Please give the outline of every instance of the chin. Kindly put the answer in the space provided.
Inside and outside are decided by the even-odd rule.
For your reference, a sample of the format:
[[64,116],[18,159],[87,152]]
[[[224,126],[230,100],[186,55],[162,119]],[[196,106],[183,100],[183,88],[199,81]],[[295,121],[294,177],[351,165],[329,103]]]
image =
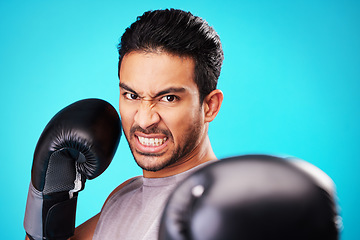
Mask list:
[[152,172],[156,172],[161,170],[171,165],[175,162],[177,162],[170,159],[160,159],[159,157],[151,156],[139,156],[135,157],[134,155],[135,159],[135,160],[138,166],[144,170]]
[[151,164],[147,164],[147,165],[140,163],[137,161],[136,160],[137,165],[141,168],[146,171],[152,172],[156,172],[161,170],[165,168],[166,168],[167,165]]

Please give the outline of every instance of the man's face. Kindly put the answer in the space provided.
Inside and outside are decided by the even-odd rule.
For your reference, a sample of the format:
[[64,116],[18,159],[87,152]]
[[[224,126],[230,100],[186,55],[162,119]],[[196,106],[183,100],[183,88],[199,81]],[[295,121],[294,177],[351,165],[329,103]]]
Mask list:
[[131,52],[123,57],[120,70],[120,94],[119,105],[123,128],[131,150],[138,165],[146,171],[158,171],[177,162],[185,162],[189,156],[206,134],[202,104],[199,103],[199,92],[194,80],[194,60],[169,54],[164,52],[158,53]]

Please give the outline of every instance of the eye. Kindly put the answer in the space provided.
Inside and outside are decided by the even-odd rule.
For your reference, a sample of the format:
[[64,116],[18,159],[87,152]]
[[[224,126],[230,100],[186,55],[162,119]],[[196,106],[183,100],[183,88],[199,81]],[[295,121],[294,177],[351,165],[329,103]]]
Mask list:
[[167,102],[174,102],[178,100],[178,97],[174,95],[167,95],[161,98],[163,99],[160,100]]
[[138,95],[130,92],[127,92],[123,94],[125,98],[131,100],[135,100],[139,98]]

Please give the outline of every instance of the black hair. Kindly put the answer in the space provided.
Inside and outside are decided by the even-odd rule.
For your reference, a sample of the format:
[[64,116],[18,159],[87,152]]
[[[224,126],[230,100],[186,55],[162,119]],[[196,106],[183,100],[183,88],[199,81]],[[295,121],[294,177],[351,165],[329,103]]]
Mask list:
[[205,97],[216,88],[224,57],[220,38],[213,28],[204,20],[188,12],[175,9],[165,9],[145,12],[142,16],[137,17],[137,20],[129,27],[125,31],[118,46],[119,58],[118,70],[119,72],[123,57],[128,53],[135,51],[153,52],[162,51],[176,55],[189,57],[193,59],[195,63],[195,78],[194,80],[198,87],[200,96],[200,102],[202,103]]

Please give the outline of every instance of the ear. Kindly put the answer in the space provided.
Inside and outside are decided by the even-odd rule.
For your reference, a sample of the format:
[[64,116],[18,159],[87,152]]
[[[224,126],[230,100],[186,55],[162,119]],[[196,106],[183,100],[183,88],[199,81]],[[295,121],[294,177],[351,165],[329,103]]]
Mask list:
[[220,109],[223,99],[223,94],[221,90],[217,89],[215,89],[205,97],[204,102],[204,106],[205,122],[210,122],[214,120]]

